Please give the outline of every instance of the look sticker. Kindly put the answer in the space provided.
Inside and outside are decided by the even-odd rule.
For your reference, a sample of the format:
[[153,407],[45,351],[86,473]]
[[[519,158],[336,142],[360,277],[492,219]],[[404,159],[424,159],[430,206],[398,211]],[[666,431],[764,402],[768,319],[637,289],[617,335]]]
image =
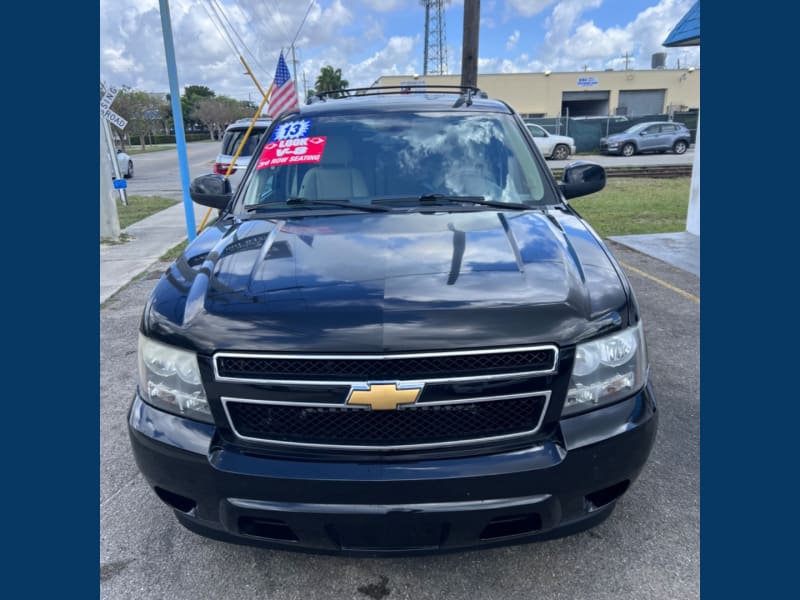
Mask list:
[[326,142],[326,136],[289,139],[279,141],[271,141],[265,145],[257,163],[256,170],[272,167],[294,164],[300,164],[319,163],[323,155]]

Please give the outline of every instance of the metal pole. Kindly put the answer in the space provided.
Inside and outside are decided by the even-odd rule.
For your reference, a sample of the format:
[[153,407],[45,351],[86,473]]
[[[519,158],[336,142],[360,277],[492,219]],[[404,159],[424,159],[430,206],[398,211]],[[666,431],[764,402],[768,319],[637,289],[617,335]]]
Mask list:
[[464,18],[462,48],[461,86],[470,87],[477,87],[478,54],[479,40],[480,0],[464,0]]
[[297,79],[297,62],[295,56],[295,48],[294,43],[291,46],[292,57],[293,67],[294,82],[295,86],[295,90],[299,90]]
[[108,163],[107,155],[111,152],[107,145],[107,140],[103,124],[107,121],[100,115],[100,162],[100,238],[109,238],[115,240],[119,240],[120,232],[118,215],[116,203],[113,196],[111,185],[111,167]]
[[423,75],[428,75],[429,40],[430,38],[429,30],[430,18],[430,0],[425,1],[425,17],[424,36],[424,40]]
[[173,113],[181,183],[183,195],[188,241],[194,240],[196,236],[193,204],[189,194],[190,179],[183,121],[180,99],[180,91],[177,74],[168,0],[159,0],[163,35],[170,89],[171,103]]
[[[111,160],[115,180],[116,179],[124,179],[120,171],[118,162],[116,158],[116,150],[107,120],[102,117],[102,128],[106,139],[106,143]],[[127,192],[125,188],[119,189],[120,200],[124,206],[128,206],[127,197]]]
[[[239,57],[240,61],[246,69],[246,73],[250,76],[260,93],[264,96],[266,95],[264,91],[255,77],[244,57],[240,55]],[[249,98],[249,92],[248,95]]]

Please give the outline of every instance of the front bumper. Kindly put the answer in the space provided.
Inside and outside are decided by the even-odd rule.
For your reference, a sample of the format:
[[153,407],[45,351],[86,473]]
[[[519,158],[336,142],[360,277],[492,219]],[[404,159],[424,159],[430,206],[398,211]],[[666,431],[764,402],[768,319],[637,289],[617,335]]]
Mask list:
[[606,143],[601,143],[600,148],[600,152],[603,154],[612,154],[617,155],[621,154],[623,143],[615,142],[610,144]]
[[553,538],[591,527],[609,515],[616,500],[635,479],[650,453],[657,427],[657,413],[651,387],[620,403],[561,421],[553,434],[525,449],[483,456],[392,462],[319,461],[276,458],[245,453],[218,437],[214,426],[184,419],[153,408],[136,395],[129,416],[129,431],[136,462],[149,483],[189,529],[210,537],[235,542],[317,551],[369,555],[447,551]]

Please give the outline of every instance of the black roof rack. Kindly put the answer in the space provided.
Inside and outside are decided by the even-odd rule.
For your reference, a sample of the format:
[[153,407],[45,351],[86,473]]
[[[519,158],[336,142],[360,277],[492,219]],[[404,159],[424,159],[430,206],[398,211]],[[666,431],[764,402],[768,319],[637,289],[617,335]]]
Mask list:
[[411,85],[380,86],[361,88],[352,88],[319,92],[308,98],[307,104],[334,99],[346,98],[356,96],[388,95],[395,94],[414,94],[445,93],[461,95],[469,106],[472,102],[472,97],[488,98],[487,93],[474,86],[443,85],[435,84],[419,84],[415,83]]

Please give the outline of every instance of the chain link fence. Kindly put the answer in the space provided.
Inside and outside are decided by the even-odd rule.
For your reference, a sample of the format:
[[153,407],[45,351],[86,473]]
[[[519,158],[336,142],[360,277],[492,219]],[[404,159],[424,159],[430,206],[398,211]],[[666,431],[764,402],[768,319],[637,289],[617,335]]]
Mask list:
[[612,134],[621,132],[636,124],[644,122],[667,121],[672,121],[684,124],[691,131],[691,144],[695,142],[699,111],[681,112],[675,111],[670,119],[670,114],[657,114],[623,118],[612,115],[605,118],[594,118],[588,119],[561,117],[524,118],[526,122],[538,124],[549,132],[555,135],[564,135],[574,138],[576,146],[576,152],[590,153],[599,152],[601,138]]

